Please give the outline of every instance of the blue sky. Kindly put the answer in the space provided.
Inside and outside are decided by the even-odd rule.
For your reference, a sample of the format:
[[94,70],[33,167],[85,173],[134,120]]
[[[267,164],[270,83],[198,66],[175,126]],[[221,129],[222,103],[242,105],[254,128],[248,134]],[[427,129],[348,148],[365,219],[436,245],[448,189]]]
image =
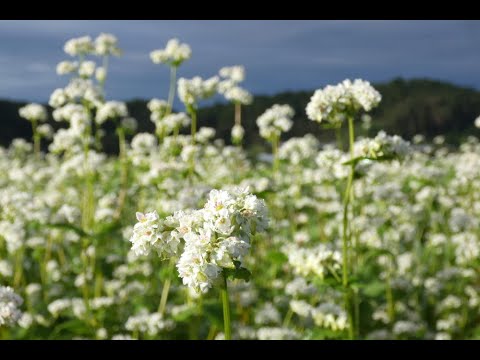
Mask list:
[[70,38],[85,35],[95,36],[102,32],[110,32],[116,35],[124,52],[123,57],[112,59],[107,88],[107,98],[125,100],[133,98],[167,97],[168,70],[165,66],[152,64],[149,58],[150,51],[164,46],[168,39],[175,37],[191,45],[193,58],[179,69],[179,75],[186,77],[197,75],[208,77],[217,73],[221,66],[243,64],[248,72],[244,86],[255,94],[271,94],[286,90],[313,89],[348,78],[360,77],[375,82],[387,81],[395,77],[426,77],[443,80],[480,89],[480,21],[309,21],[305,20],[279,21],[209,21],[141,20],[119,21],[112,20],[78,21],[13,21],[1,20],[0,28],[0,98],[34,101],[46,101],[53,90],[66,84],[67,79],[56,75],[55,68],[58,62],[69,57],[63,51],[63,43]]

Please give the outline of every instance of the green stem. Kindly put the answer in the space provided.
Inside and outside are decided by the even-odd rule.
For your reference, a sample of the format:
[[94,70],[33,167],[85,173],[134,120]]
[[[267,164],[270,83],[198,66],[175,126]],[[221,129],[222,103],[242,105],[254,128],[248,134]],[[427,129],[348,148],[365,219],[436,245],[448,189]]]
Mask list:
[[221,289],[221,295],[223,307],[224,327],[225,340],[231,340],[231,332],[230,313],[230,309],[228,293],[227,279],[224,273],[223,275],[224,283],[222,288]]
[[177,66],[171,66],[170,69],[170,83],[168,99],[168,107],[166,113],[166,115],[168,115],[172,112],[175,93],[176,83],[176,76]]
[[290,322],[293,315],[293,311],[290,307],[283,321],[283,327],[286,328],[287,328]]
[[272,145],[273,165],[273,170],[274,174],[276,174],[278,170],[279,166],[278,149],[279,137],[275,135],[272,140]]
[[197,116],[196,111],[194,106],[188,106],[187,110],[191,117],[191,129],[192,145],[195,145],[195,141],[197,126]]
[[168,298],[171,282],[173,270],[174,270],[175,262],[172,257],[168,266],[167,280],[166,278],[162,291],[161,296],[161,297],[158,309],[158,314],[159,312],[162,316],[165,312],[166,306]]
[[386,293],[387,307],[387,311],[390,323],[393,324],[395,316],[395,308],[393,294],[391,284],[391,277],[390,270],[388,270],[386,286]]
[[[349,175],[346,189],[344,197],[343,223],[342,246],[342,282],[344,289],[345,312],[347,312],[349,321],[349,338],[354,339],[354,329],[352,309],[348,275],[349,271],[348,267],[349,253],[348,255],[349,241],[349,233],[348,235],[349,223],[348,212],[351,199],[351,192],[353,183],[354,169],[355,165],[352,164]],[[354,137],[353,118],[348,116],[349,135],[350,157],[354,159],[353,149]]]
[[335,128],[335,132],[337,144],[338,149],[342,151],[343,151],[343,143],[342,138],[341,127],[340,126]]
[[118,204],[114,218],[117,219],[121,218],[123,208],[124,208],[127,191],[128,183],[128,164],[126,156],[126,148],[125,133],[123,127],[118,127],[117,132],[119,140],[119,157],[121,169],[120,180],[120,188]]
[[40,153],[40,136],[37,131],[37,122],[38,121],[34,120],[31,122],[32,126],[33,139],[34,147],[34,153],[37,158],[39,157]]

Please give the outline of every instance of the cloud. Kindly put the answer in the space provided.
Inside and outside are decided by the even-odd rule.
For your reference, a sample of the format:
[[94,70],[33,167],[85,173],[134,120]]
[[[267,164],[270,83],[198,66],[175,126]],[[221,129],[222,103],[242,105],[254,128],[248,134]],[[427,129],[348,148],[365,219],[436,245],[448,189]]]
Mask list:
[[55,75],[55,64],[67,57],[62,50],[64,42],[72,37],[88,34],[93,37],[102,32],[110,32],[117,35],[125,56],[111,60],[111,75],[107,83],[108,97],[126,99],[134,97],[165,97],[168,85],[168,68],[150,63],[149,52],[163,46],[169,38],[176,37],[190,44],[193,51],[192,60],[180,67],[179,76],[212,76],[223,65],[244,64],[247,70],[246,87],[254,93],[272,93],[289,89],[310,89],[349,77],[364,77],[372,81],[385,81],[397,76],[413,77],[417,76],[438,78],[460,84],[480,88],[480,43],[480,21],[379,21],[373,20],[351,21],[270,21],[251,20],[241,21],[179,21],[173,20],[149,21],[135,20],[21,21],[0,21],[0,97],[18,98],[45,101],[54,88],[65,84],[66,80]]

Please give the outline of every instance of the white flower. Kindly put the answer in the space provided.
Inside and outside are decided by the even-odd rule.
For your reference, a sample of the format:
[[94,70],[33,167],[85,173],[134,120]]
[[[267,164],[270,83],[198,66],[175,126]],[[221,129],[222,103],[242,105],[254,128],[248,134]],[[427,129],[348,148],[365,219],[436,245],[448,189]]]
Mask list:
[[240,87],[236,86],[227,90],[223,93],[226,99],[233,102],[238,103],[245,105],[251,104],[253,99],[252,95],[246,90]]
[[92,61],[85,61],[83,62],[82,62],[79,68],[79,75],[83,77],[91,77],[95,72],[96,63]]
[[95,77],[98,82],[102,83],[105,81],[107,73],[106,74],[106,69],[103,67],[97,67],[96,71],[95,72]]
[[64,50],[69,56],[86,55],[92,53],[94,50],[94,45],[90,36],[82,36],[84,37],[74,38],[67,41],[64,46]]
[[122,53],[118,46],[118,40],[114,35],[106,33],[101,33],[95,40],[95,52],[97,55],[104,56],[113,55],[118,56]]
[[21,319],[22,313],[19,308],[22,304],[23,300],[20,296],[15,293],[11,287],[0,286],[0,327],[7,326],[13,326]]
[[343,121],[344,112],[363,110],[367,112],[378,105],[381,100],[381,95],[371,86],[369,82],[360,79],[356,79],[353,83],[349,80],[345,80],[341,83],[334,86],[328,84],[325,88],[316,90],[306,108],[308,119],[319,122],[325,120],[333,123]]
[[220,69],[219,74],[220,76],[224,78],[228,78],[237,83],[244,81],[245,77],[245,68],[241,65],[235,65],[237,66],[224,67]]
[[72,73],[76,71],[78,67],[78,63],[77,62],[67,61],[63,61],[57,64],[56,71],[58,75],[63,75]]
[[361,156],[373,159],[390,159],[394,158],[401,159],[410,153],[410,143],[404,140],[398,135],[391,136],[387,135],[384,131],[380,131],[376,137],[372,139],[361,139],[354,144],[354,152],[355,156]]
[[189,59],[191,56],[191,51],[190,46],[184,43],[180,43],[179,40],[174,38],[169,40],[166,45],[165,49],[154,50],[150,53],[150,57],[153,63],[157,64],[161,63],[166,64],[172,66],[177,66],[181,65],[184,61]]
[[98,124],[102,124],[109,119],[119,118],[128,116],[128,111],[125,103],[117,101],[108,101],[99,108],[96,115],[96,121]]
[[68,98],[63,89],[59,88],[54,90],[50,97],[49,101],[49,105],[53,107],[53,108],[57,108],[63,106],[68,100]]
[[181,101],[185,104],[189,105],[193,105],[197,104],[199,100],[206,99],[214,95],[217,89],[219,78],[215,76],[205,80],[197,76],[191,79],[180,78],[178,81],[178,95]]
[[239,124],[236,124],[232,127],[231,134],[233,141],[237,141],[238,142],[242,140],[244,136],[245,131],[243,127]]
[[475,127],[480,128],[480,116],[479,116],[475,119],[474,123]]
[[270,140],[281,135],[281,133],[289,131],[293,124],[292,118],[294,115],[294,110],[288,105],[281,105],[275,104],[270,108],[265,111],[262,115],[257,118],[257,125],[260,130],[260,135],[264,138]]
[[19,109],[19,115],[29,121],[46,121],[47,119],[47,113],[45,107],[39,104],[33,103],[31,103]]

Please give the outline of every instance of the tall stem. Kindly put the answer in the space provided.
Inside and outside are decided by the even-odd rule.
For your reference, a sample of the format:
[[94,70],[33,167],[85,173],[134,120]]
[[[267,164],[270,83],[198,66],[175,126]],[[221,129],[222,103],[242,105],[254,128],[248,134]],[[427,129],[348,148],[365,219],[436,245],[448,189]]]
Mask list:
[[241,104],[239,102],[235,102],[235,124],[237,125],[241,125]]
[[192,145],[195,145],[197,125],[197,116],[195,108],[193,106],[189,106],[189,111],[191,118],[191,131]]
[[165,310],[168,298],[172,275],[175,264],[175,262],[172,257],[170,261],[168,270],[167,279],[166,279],[163,287],[160,301],[158,311],[162,316],[165,312]]
[[335,130],[336,139],[337,143],[337,146],[339,150],[343,151],[343,143],[342,136],[341,127],[336,127]]
[[119,157],[121,169],[120,179],[121,185],[118,203],[116,211],[114,218],[117,219],[121,218],[122,211],[124,207],[126,196],[128,184],[127,185],[128,179],[128,165],[126,157],[126,151],[125,132],[122,127],[118,127],[117,132],[119,140]]
[[230,312],[230,308],[228,292],[227,279],[224,273],[223,275],[224,283],[222,288],[221,289],[221,295],[223,307],[224,327],[225,340],[231,340],[231,333]]
[[37,158],[39,157],[40,153],[40,136],[37,131],[37,122],[38,121],[34,120],[31,122],[32,126],[33,139],[34,147],[34,153]]
[[170,69],[170,83],[168,99],[168,106],[166,114],[167,115],[171,113],[173,108],[173,103],[175,94],[176,82],[176,75],[177,67],[175,66],[171,66]]
[[278,150],[279,136],[275,135],[272,140],[272,145],[273,165],[273,171],[275,175],[278,170],[279,166]]
[[[353,317],[350,292],[348,275],[349,273],[348,262],[349,258],[348,254],[349,242],[349,236],[348,232],[349,224],[348,212],[351,199],[351,193],[353,182],[355,164],[352,163],[348,179],[344,197],[343,223],[342,246],[342,257],[343,267],[342,282],[344,289],[345,310],[347,313],[349,321],[349,338],[354,339],[354,330]],[[353,150],[354,136],[353,119],[350,115],[348,118],[350,156],[352,160],[354,156]]]

